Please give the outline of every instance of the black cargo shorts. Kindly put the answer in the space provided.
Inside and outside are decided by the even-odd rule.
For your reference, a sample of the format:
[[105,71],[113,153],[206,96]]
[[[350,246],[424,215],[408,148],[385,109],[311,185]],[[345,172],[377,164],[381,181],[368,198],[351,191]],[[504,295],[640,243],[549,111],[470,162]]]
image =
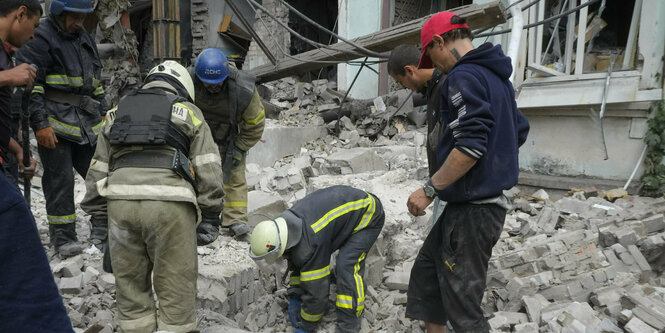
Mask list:
[[407,296],[406,317],[442,325],[449,319],[456,332],[488,332],[488,326],[481,307],[481,303],[485,289],[488,263],[493,247],[498,240],[504,223],[506,210],[498,205],[491,204],[449,203],[429,234],[418,254],[411,272]]

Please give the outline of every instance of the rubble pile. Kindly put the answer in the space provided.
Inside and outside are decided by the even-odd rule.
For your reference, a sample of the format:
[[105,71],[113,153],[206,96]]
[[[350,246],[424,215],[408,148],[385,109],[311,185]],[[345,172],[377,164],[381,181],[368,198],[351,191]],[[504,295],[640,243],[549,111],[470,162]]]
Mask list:
[[[483,306],[493,332],[656,332],[665,330],[665,199],[628,196],[620,191],[600,193],[593,188],[571,191],[570,196],[555,200],[544,190],[527,194],[514,187],[505,193],[513,202],[513,208],[506,216],[504,228],[490,262]],[[363,120],[354,118],[353,113],[339,119],[340,136],[333,135],[336,122],[325,123],[317,107],[327,104],[325,93],[334,85],[324,80],[309,84],[282,80],[273,83],[271,103],[285,103],[277,119],[268,119],[264,135],[273,151],[284,145],[295,145],[275,158],[273,163],[248,162],[246,172],[249,191],[248,212],[250,226],[274,217],[310,192],[333,185],[350,185],[375,194],[382,202],[386,218],[382,234],[366,257],[365,280],[367,288],[361,332],[425,332],[420,322],[405,318],[406,293],[411,267],[431,225],[431,206],[425,216],[415,218],[405,209],[408,196],[422,185],[427,175],[424,129],[409,125],[392,135],[378,134],[373,141],[361,131]],[[223,230],[216,242],[199,248],[198,308],[199,326],[204,333],[229,332],[294,332],[284,312],[287,306],[285,265],[274,274],[261,273],[247,254],[247,239],[233,239]],[[32,205],[39,231],[67,309],[77,333],[97,324],[102,333],[114,333],[116,316],[113,275],[103,272],[101,253],[88,242],[89,218],[77,208],[77,228],[79,240],[87,247],[83,254],[62,261],[50,247],[43,196],[33,194]],[[334,332],[335,287],[333,276],[329,312],[322,320],[321,332]],[[82,179],[76,176],[75,202],[80,203],[85,191]],[[362,110],[353,112],[372,112],[380,102],[372,100],[370,107],[364,101]],[[342,98],[330,92],[332,103],[338,103]],[[289,135],[308,136],[299,141]],[[313,104],[302,107],[307,98]]]
[[[359,137],[365,137],[376,139],[381,136],[391,138],[396,134],[406,132],[424,124],[426,117],[421,107],[414,107],[412,96],[407,90],[399,90],[388,95],[366,100],[357,100],[348,97],[344,98],[345,94],[336,90],[336,82],[324,79],[314,80],[310,82],[297,82],[294,78],[289,77],[262,85],[263,97],[267,110],[281,109],[279,118],[283,125],[296,125],[311,124],[318,125],[326,122],[331,133],[335,133],[341,130],[340,139],[345,140],[354,140]],[[337,125],[344,116],[346,121]]]

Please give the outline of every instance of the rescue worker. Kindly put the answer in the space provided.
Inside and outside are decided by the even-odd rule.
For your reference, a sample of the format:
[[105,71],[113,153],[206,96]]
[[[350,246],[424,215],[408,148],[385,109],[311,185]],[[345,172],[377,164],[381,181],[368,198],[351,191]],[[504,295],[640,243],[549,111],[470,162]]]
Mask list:
[[[445,127],[442,123],[440,112],[441,99],[440,94],[441,86],[445,80],[446,76],[437,68],[418,68],[421,54],[417,47],[410,45],[399,45],[391,53],[387,63],[388,72],[391,77],[405,88],[412,90],[413,92],[422,94],[427,99],[427,127],[428,125],[426,147],[428,162],[429,177],[432,177],[437,170],[436,148]],[[437,196],[434,201],[432,219],[432,225],[437,221],[445,206],[445,202],[440,200]]]
[[[87,14],[93,11],[92,0],[52,0],[50,4],[50,14],[35,31],[35,38],[22,47],[17,54],[17,62],[37,65],[37,76],[29,99],[30,121],[38,142],[38,150],[44,169],[42,184],[45,196],[50,239],[58,253],[65,257],[81,253],[82,247],[77,241],[75,223],[77,219],[74,200],[74,178],[73,167],[83,178],[87,173],[107,108],[101,83],[101,65],[95,41],[82,27]],[[102,249],[106,239],[106,216],[92,216],[91,242]]]
[[[262,135],[265,122],[265,111],[255,85],[255,77],[231,67],[223,53],[216,49],[210,48],[202,51],[197,58],[194,69],[194,82],[197,98],[196,105],[201,109],[219,148],[224,172],[224,189],[226,200],[222,218],[222,227],[228,228],[232,236],[241,236],[251,231],[247,225],[247,186],[245,172],[246,152],[258,142]],[[219,226],[201,222],[198,228],[198,245],[205,245],[214,241],[219,235]]]
[[[193,82],[186,68],[173,61],[165,61],[150,71],[142,88],[123,97],[116,108],[110,110],[98,140],[97,148],[86,179],[86,194],[80,206],[94,217],[108,214],[110,262],[116,281],[116,296],[120,330],[125,333],[162,331],[189,332],[197,330],[196,313],[197,271],[196,226],[199,213],[205,223],[218,224],[223,206],[222,171],[218,151],[201,111],[193,104],[195,95]],[[151,280],[159,302],[159,317],[156,313]]]
[[360,328],[360,317],[364,309],[365,287],[363,280],[366,255],[376,240],[384,225],[384,213],[381,203],[377,197],[372,194],[352,187],[339,185],[315,191],[302,199],[275,219],[261,222],[255,227],[250,239],[249,256],[256,261],[260,268],[269,267],[280,257],[288,259],[290,273],[288,317],[298,333],[313,332],[327,309],[330,278],[330,261],[332,253],[339,249],[336,264],[337,295],[336,299],[337,313],[336,332],[358,332]]

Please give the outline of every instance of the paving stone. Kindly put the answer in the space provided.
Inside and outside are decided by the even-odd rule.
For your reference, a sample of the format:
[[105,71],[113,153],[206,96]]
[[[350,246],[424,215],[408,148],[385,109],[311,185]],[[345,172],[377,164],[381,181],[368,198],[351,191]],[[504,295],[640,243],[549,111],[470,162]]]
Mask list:
[[634,317],[624,326],[624,330],[629,333],[657,333],[658,331],[641,320],[638,318]]
[[65,277],[61,278],[58,285],[61,292],[65,294],[79,294],[82,289],[82,283],[83,277],[80,273],[79,275],[72,277]]
[[390,272],[384,283],[390,290],[394,290],[407,291],[408,287],[410,272]]
[[536,323],[539,323],[541,318],[541,310],[551,304],[545,297],[540,294],[536,294],[532,296],[522,296],[522,302],[526,310],[529,320]]

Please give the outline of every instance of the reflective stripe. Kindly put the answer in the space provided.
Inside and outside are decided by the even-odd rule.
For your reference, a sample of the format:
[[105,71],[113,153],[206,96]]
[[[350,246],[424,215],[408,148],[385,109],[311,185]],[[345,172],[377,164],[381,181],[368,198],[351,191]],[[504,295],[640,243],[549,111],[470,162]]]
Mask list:
[[247,202],[237,201],[235,202],[225,202],[224,207],[247,207]]
[[191,188],[183,186],[159,185],[138,185],[116,184],[108,185],[106,177],[96,182],[97,189],[100,196],[111,196],[115,195],[120,196],[143,197],[152,197],[156,198],[155,200],[162,198],[187,198],[195,202],[196,196]]
[[188,112],[194,126],[197,127],[203,122],[195,116],[193,111],[190,109],[185,105],[181,103],[175,103],[174,106],[178,106],[186,109]]
[[44,94],[44,87],[40,85],[34,85],[32,91],[30,92],[35,93]]
[[329,275],[330,273],[330,267],[329,265],[325,267],[317,270],[300,272],[301,273],[300,277],[301,281],[310,281],[322,278]]
[[217,154],[213,153],[209,153],[209,154],[198,155],[194,157],[193,161],[193,165],[200,166],[211,163],[216,163],[221,164],[221,157]]
[[290,278],[289,285],[292,286],[296,285],[300,285],[300,276],[293,276],[293,274]]
[[92,159],[90,166],[90,169],[96,170],[104,173],[108,173],[109,169],[108,168],[108,163],[104,162],[101,161],[96,159]]
[[245,121],[250,124],[255,124],[259,121],[264,118],[265,114],[265,109],[264,109],[253,119]]
[[101,81],[95,78],[93,78],[92,77],[93,87],[97,87],[101,86]]
[[78,127],[69,125],[59,121],[52,117],[48,117],[49,123],[52,128],[57,132],[59,132],[65,134],[74,136],[81,137],[80,128]]
[[79,87],[83,86],[83,77],[70,77],[66,75],[51,74],[46,76],[46,83],[52,85],[69,85],[73,87]]
[[96,96],[98,96],[104,93],[104,91],[103,87],[100,86],[98,87],[93,91],[93,95]]
[[374,197],[370,194],[368,194],[368,197],[371,201],[369,206],[366,211],[363,215],[359,223],[353,231],[354,233],[365,228],[374,215],[376,207],[376,205]]
[[363,199],[346,203],[333,209],[327,213],[311,226],[311,227],[316,234],[325,227],[332,221],[337,218],[349,212],[356,210],[361,209],[371,204],[370,195],[367,195],[370,197]]
[[61,216],[47,215],[47,219],[50,224],[65,224],[74,223],[76,220],[76,213],[68,215]]
[[92,129],[95,135],[99,135],[99,134],[101,131],[101,129],[105,123],[105,122],[103,119],[101,122],[96,125],[92,127]]
[[361,261],[365,259],[365,253],[363,252],[359,258],[357,263],[354,266],[354,278],[356,285],[356,290],[358,297],[357,301],[356,316],[360,317],[364,309],[364,302],[365,298],[364,289],[363,277],[359,275]]
[[305,312],[303,308],[301,308],[301,317],[305,320],[311,322],[315,322],[320,320],[324,314],[325,313],[315,314],[309,314]]
[[353,309],[353,300],[352,296],[342,295],[337,295],[336,307],[343,308]]

